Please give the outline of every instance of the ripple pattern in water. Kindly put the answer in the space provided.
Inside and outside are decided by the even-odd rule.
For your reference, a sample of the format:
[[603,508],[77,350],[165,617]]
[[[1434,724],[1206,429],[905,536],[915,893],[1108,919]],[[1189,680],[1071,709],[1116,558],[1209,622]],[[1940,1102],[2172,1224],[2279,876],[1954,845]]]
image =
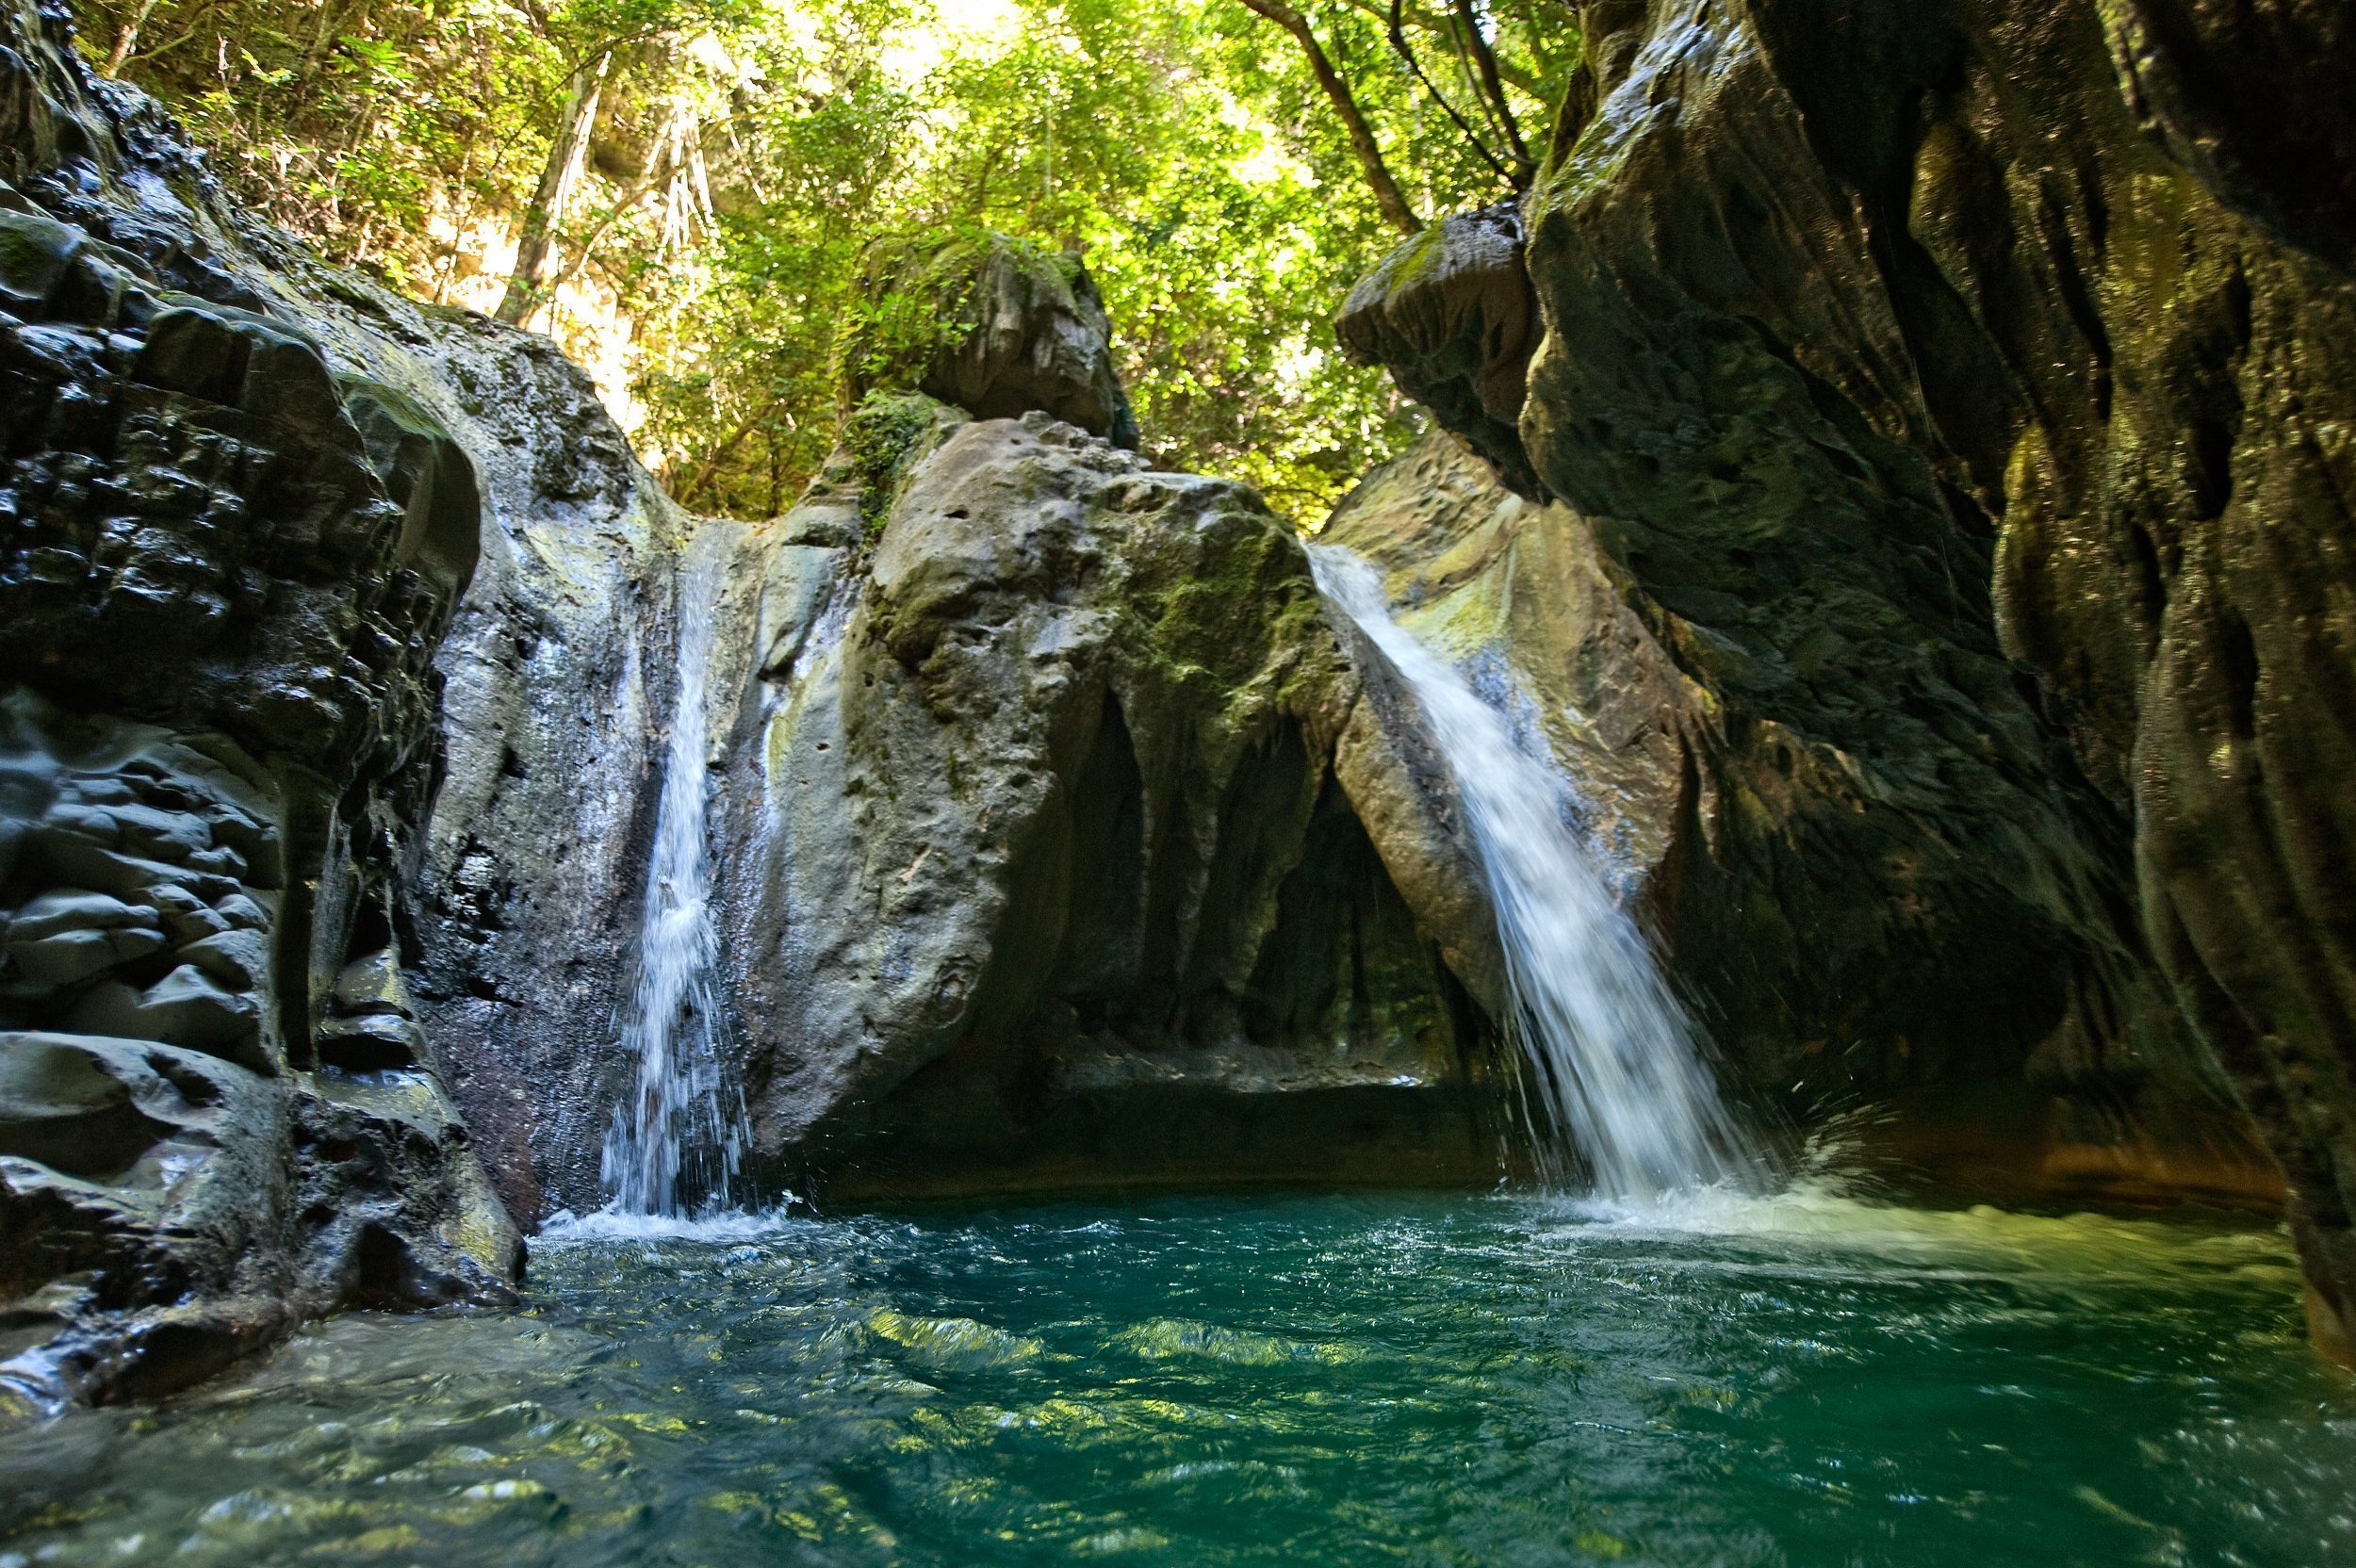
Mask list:
[[2315,1362],[2298,1333],[2295,1270],[2279,1236],[2169,1224],[1874,1209],[1803,1191],[1770,1200],[1697,1198],[1677,1214],[1635,1221],[1514,1198],[1232,1199],[689,1226],[676,1235],[588,1235],[538,1251],[532,1315],[343,1319],[313,1329],[241,1379],[161,1411],[85,1413],[0,1437],[1,1563],[865,1564],[2323,1564],[2356,1561],[2356,1386]]

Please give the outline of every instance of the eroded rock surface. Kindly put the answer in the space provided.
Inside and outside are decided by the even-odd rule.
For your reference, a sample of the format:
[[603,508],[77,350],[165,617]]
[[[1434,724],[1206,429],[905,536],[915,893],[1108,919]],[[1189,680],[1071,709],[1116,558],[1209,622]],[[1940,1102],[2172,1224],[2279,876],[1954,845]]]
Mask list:
[[[427,923],[417,984],[429,1035],[513,1204],[529,1215],[599,1206],[604,1127],[632,1078],[619,1013],[631,990],[663,755],[682,694],[703,699],[726,1077],[751,1108],[753,1188],[832,1195],[966,1192],[1122,1181],[1485,1179],[1497,1169],[1495,1053],[1481,1005],[1499,984],[1478,890],[1392,737],[1368,720],[1291,531],[1238,485],[1150,469],[1118,444],[1126,412],[1086,275],[1021,247],[973,244],[895,254],[877,273],[947,318],[905,334],[924,353],[845,353],[843,443],[792,513],[764,526],[687,517],[622,485],[590,484],[569,510],[487,468],[485,557],[443,653],[450,760],[417,882]],[[710,616],[709,667],[681,670],[682,625]],[[991,304],[971,383],[951,374],[974,341],[973,301]],[[1364,822],[1379,809],[1391,823],[1379,854]]]
[[[1528,503],[1452,437],[1436,435],[1369,477],[1336,511],[1321,536],[1381,565],[1404,625],[1469,669],[1480,687],[1554,756],[1578,793],[1585,836],[1661,940],[1670,967],[1754,1104],[1805,1122],[1865,1102],[1899,1112],[1873,1122],[1867,1148],[1982,1198],[2278,1200],[2279,1183],[2217,1083],[2192,1062],[2132,936],[2102,948],[2085,939],[2097,895],[2124,900],[2125,869],[2072,836],[2068,792],[2023,770],[2007,779],[1932,749],[1894,779],[1888,752],[1863,758],[1805,743],[1806,732],[1712,678],[1706,630],[1655,600],[1604,548],[1610,531],[1562,503]],[[2095,987],[2132,996],[2157,1020],[2090,1011]]]
[[1522,449],[1517,426],[1526,398],[1529,364],[1539,338],[1537,309],[1523,259],[1524,238],[1519,203],[1508,201],[1476,212],[1445,218],[1399,247],[1354,287],[1336,317],[1336,337],[1355,361],[1387,366],[1401,390],[1432,409],[1442,424],[1486,456],[1507,486],[1528,498],[1544,501],[1547,493]]
[[1487,1056],[1480,1016],[1377,853],[1334,764],[1356,694],[1292,533],[1248,491],[1226,482],[1154,471],[1109,444],[1036,412],[1019,420],[952,421],[900,482],[872,555],[850,584],[839,643],[810,654],[799,684],[747,686],[729,801],[733,988],[744,1008],[759,1138],[842,1192],[940,1190],[1103,1180],[1467,1179],[1495,1165],[1480,1116]]
[[116,1399],[163,1394],[333,1307],[507,1299],[521,1249],[438,1082],[398,970],[414,920],[406,887],[437,761],[435,647],[474,567],[481,512],[477,467],[441,418],[399,386],[426,323],[230,220],[183,144],[138,95],[90,80],[73,56],[60,15],[11,5],[0,22],[0,1380],[11,1400]]

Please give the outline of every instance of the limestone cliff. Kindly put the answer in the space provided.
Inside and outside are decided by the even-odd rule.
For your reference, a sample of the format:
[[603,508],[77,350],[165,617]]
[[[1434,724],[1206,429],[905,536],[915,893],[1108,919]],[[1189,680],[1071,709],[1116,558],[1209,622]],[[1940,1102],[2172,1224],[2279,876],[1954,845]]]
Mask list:
[[[1513,481],[1581,508],[1664,630],[1678,667],[1716,697],[1738,753],[1773,726],[1808,852],[1726,883],[1799,976],[1838,974],[1844,921],[1819,901],[1847,886],[1933,943],[1892,990],[1920,988],[1924,1023],[1965,1024],[1946,1051],[2025,1050],[2047,1078],[2135,1100],[2154,1086],[2180,1100],[2206,1078],[2251,1113],[2286,1178],[2319,1341],[2344,1350],[2356,1282],[2351,829],[2350,458],[2340,433],[2356,384],[2349,362],[2350,24],[2334,6],[1951,0],[1890,9],[1823,0],[1599,0],[1580,7],[1589,61],[1521,216],[1537,330],[1512,433],[1435,402]],[[1436,360],[1429,327],[1448,313],[1399,295],[1448,270],[1422,267],[1357,301],[1360,347],[1455,386],[1479,353]],[[1772,936],[1797,908],[1798,949]]]

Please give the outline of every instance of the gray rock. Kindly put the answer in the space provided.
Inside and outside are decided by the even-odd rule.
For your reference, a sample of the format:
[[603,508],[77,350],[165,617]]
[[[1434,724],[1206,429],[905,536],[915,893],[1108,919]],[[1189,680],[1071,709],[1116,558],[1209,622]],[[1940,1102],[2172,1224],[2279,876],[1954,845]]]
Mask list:
[[316,1032],[317,1047],[322,1065],[350,1072],[371,1072],[417,1067],[428,1052],[424,1033],[415,1021],[390,1013],[324,1020]]
[[85,238],[79,230],[37,213],[0,212],[0,299],[18,308],[41,308],[58,292]]
[[208,911],[230,928],[244,930],[266,930],[270,923],[270,916],[254,898],[242,891],[230,894],[216,901]]
[[160,931],[131,927],[109,930],[63,931],[35,939],[11,938],[6,953],[8,971],[26,984],[45,988],[63,988],[120,964],[162,952],[167,944]]
[[267,1075],[277,1069],[261,1041],[261,1011],[251,997],[225,990],[194,964],[183,964],[142,991],[117,980],[94,986],[66,1015],[63,1022],[75,1031],[137,1039],[149,1039],[202,1051]]
[[1053,253],[1028,242],[993,235],[975,239],[876,242],[864,259],[860,288],[874,309],[852,319],[836,350],[843,410],[847,414],[872,394],[918,391],[988,419],[1040,411],[1128,449],[1137,445],[1137,428],[1111,360],[1109,325],[1094,284],[1077,253]]
[[265,935],[253,930],[229,930],[187,943],[175,949],[175,956],[193,966],[224,989],[237,994],[263,992],[269,985],[272,968],[272,956]]
[[87,1046],[73,1037],[32,1034],[0,1034],[0,1153],[37,1161],[69,1176],[104,1180],[120,1176],[173,1130],[172,1123],[155,1119],[134,1101],[134,1082],[154,1097],[152,1070],[134,1078],[122,1054]]
[[58,888],[40,894],[17,907],[10,917],[8,930],[13,941],[37,939],[64,932],[86,930],[106,931],[157,926],[158,911],[154,906],[129,904],[110,895],[83,889]]
[[[155,889],[155,905],[161,911],[163,928],[174,944],[184,944],[232,929],[230,923],[190,891],[175,887]],[[257,907],[254,923],[259,927],[263,923]]]
[[1298,541],[1248,490],[1222,481],[1153,471],[1119,449],[1038,415],[965,424],[907,466],[836,645],[802,648],[798,677],[781,681],[741,654],[713,673],[735,709],[721,788],[728,991],[739,1011],[762,1163],[807,1191],[929,1193],[1070,1182],[1263,1177],[1479,1179],[1498,1157],[1479,1125],[1493,1058],[1462,981],[1425,935],[1334,773],[1333,750],[1356,687],[1319,610]]
[[399,966],[397,950],[388,948],[363,956],[347,965],[338,976],[330,996],[331,1008],[344,1016],[356,1017],[381,1014],[405,1018],[415,1015]]
[[337,1304],[510,1300],[519,1246],[441,1088],[413,1064],[406,1087],[363,1108],[318,1092],[310,1070],[336,972],[392,941],[435,774],[436,646],[467,583],[481,515],[470,455],[440,413],[458,402],[449,366],[417,357],[439,334],[480,369],[504,351],[472,333],[326,270],[230,210],[178,135],[134,96],[95,85],[57,12],[6,0],[0,17],[0,355],[10,368],[0,414],[0,915],[10,942],[0,1013],[0,1299],[39,1298],[37,1345],[8,1374],[60,1399],[145,1397],[171,1391]]
[[1525,401],[1529,363],[1540,337],[1537,306],[1522,259],[1523,233],[1518,202],[1510,201],[1472,213],[1443,218],[1398,248],[1354,287],[1335,319],[1336,338],[1353,361],[1387,367],[1402,391],[1432,409],[1445,428],[1460,435],[1493,465],[1505,485],[1525,498],[1544,501],[1547,492],[1525,452],[1516,426]]

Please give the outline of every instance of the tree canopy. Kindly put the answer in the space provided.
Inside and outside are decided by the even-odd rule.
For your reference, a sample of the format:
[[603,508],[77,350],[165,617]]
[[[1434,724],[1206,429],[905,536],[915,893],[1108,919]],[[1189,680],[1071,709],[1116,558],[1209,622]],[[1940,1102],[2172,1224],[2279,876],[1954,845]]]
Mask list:
[[1416,421],[1379,372],[1348,365],[1333,345],[1330,318],[1350,286],[1405,230],[1513,189],[1578,60],[1578,38],[1562,0],[1329,0],[1299,8],[1266,0],[82,0],[83,46],[101,69],[139,83],[186,121],[246,205],[425,300],[473,305],[549,331],[593,371],[646,456],[682,501],[703,510],[762,517],[784,508],[827,449],[835,409],[828,357],[866,244],[876,237],[989,228],[1082,252],[1110,311],[1147,453],[1158,463],[1247,480],[1304,522],[1413,433]]

